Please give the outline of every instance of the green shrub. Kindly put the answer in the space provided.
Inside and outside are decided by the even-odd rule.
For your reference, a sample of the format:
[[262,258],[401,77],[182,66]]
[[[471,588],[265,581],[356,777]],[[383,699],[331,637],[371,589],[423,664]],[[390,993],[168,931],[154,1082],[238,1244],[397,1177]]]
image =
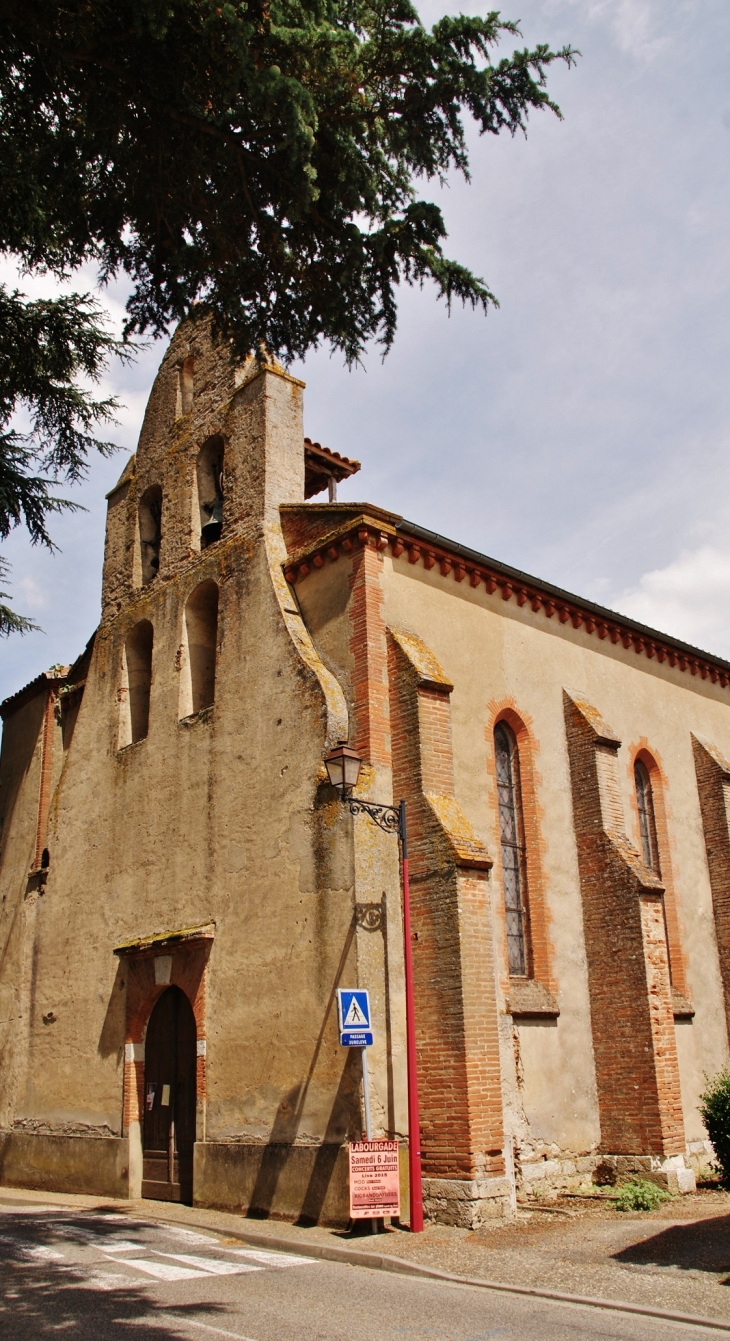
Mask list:
[[615,1208],[623,1212],[652,1210],[668,1198],[669,1193],[651,1181],[640,1179],[631,1179],[620,1187],[616,1196]]
[[699,1110],[708,1132],[721,1172],[723,1185],[730,1188],[730,1071],[726,1066],[710,1081],[705,1074],[706,1087],[700,1098]]

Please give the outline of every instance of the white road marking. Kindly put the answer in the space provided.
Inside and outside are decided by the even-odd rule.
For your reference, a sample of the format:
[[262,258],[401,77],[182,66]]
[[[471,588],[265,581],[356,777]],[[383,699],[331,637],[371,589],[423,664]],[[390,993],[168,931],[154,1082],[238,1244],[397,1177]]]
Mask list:
[[227,1248],[223,1250],[238,1256],[242,1256],[260,1262],[265,1265],[280,1268],[316,1263],[318,1259],[279,1252],[238,1248]]
[[[225,1275],[240,1274],[262,1270],[262,1266],[254,1266],[246,1264],[234,1264],[217,1259],[205,1258],[194,1255],[166,1253],[159,1250],[155,1250],[158,1255],[170,1258],[201,1270],[210,1274]],[[129,1261],[134,1259],[124,1259]]]
[[[198,1328],[209,1333],[229,1338],[234,1338],[234,1341],[254,1341],[253,1338],[219,1328],[188,1318],[181,1318],[174,1315],[164,1315],[163,1320],[173,1322],[180,1326],[185,1325]],[[145,1321],[144,1325],[148,1325]]]
[[93,1245],[106,1253],[113,1253],[145,1250],[149,1251],[149,1245],[145,1243],[126,1240],[120,1240],[114,1241],[104,1240]]
[[62,1252],[46,1246],[40,1245],[36,1246],[29,1246],[23,1250],[37,1258],[48,1260],[63,1260],[64,1256]]
[[186,1228],[164,1224],[164,1232],[172,1236],[183,1239],[192,1244],[206,1245],[210,1247],[218,1247],[218,1240],[215,1234],[207,1235],[200,1234]]
[[171,1281],[191,1279],[205,1279],[211,1277],[209,1272],[193,1269],[189,1267],[177,1266],[172,1263],[160,1262],[155,1262],[145,1259],[125,1259],[126,1265],[136,1268],[158,1279]]
[[94,1288],[106,1291],[134,1286],[138,1284],[135,1278],[121,1273],[107,1273],[100,1271],[92,1271],[82,1280],[75,1282],[77,1288]]

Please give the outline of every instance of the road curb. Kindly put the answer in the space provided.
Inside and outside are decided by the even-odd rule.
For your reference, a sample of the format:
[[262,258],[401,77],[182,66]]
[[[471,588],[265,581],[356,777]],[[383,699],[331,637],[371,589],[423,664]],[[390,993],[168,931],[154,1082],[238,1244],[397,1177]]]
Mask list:
[[730,1333],[730,1320],[657,1309],[628,1302],[585,1296],[458,1275],[389,1255],[326,1244],[303,1244],[282,1236],[258,1234],[254,1231],[227,1228],[219,1230],[207,1223],[186,1218],[185,1222],[155,1214],[141,1215],[135,1210],[129,1217],[153,1219],[160,1222],[186,1226],[228,1236],[254,1247],[285,1252],[398,1274],[437,1280],[442,1282],[599,1309],[625,1313]]

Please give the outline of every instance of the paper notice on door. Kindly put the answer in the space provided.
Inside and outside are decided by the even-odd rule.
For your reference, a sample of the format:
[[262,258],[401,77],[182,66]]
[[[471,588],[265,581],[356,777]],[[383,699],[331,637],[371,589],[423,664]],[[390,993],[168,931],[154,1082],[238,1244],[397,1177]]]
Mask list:
[[148,1112],[152,1110],[154,1102],[157,1086],[155,1083],[148,1083],[146,1097],[146,1107]]
[[163,1084],[162,1087],[161,1098],[160,1102],[162,1106],[169,1106],[170,1102],[170,1090],[171,1088],[169,1084]]

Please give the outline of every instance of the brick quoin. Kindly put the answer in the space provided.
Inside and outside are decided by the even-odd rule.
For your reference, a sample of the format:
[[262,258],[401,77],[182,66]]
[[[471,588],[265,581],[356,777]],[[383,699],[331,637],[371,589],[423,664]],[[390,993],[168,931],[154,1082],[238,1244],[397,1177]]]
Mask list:
[[453,762],[448,692],[419,687],[418,674],[394,639],[389,638],[388,650],[394,795],[405,797],[408,809],[415,1003],[418,1051],[423,1173],[428,1177],[460,1179],[504,1174],[502,1104],[494,962],[489,913],[489,891],[486,872],[458,868],[445,833],[424,793],[453,796]]
[[353,659],[353,711],[356,739],[350,742],[371,765],[390,767],[390,734],[387,668],[386,630],[383,615],[384,598],[382,581],[383,555],[370,543],[366,543],[354,556],[349,580],[351,591],[350,613],[352,632],[350,647]]
[[711,891],[728,1035],[730,1041],[730,769],[730,765],[716,749],[693,736],[692,742]]
[[565,694],[564,704],[582,899],[602,1148],[605,1153],[669,1155],[684,1153],[685,1142],[663,907],[663,887],[656,874],[647,869],[622,832],[617,754],[619,743],[594,708]]

